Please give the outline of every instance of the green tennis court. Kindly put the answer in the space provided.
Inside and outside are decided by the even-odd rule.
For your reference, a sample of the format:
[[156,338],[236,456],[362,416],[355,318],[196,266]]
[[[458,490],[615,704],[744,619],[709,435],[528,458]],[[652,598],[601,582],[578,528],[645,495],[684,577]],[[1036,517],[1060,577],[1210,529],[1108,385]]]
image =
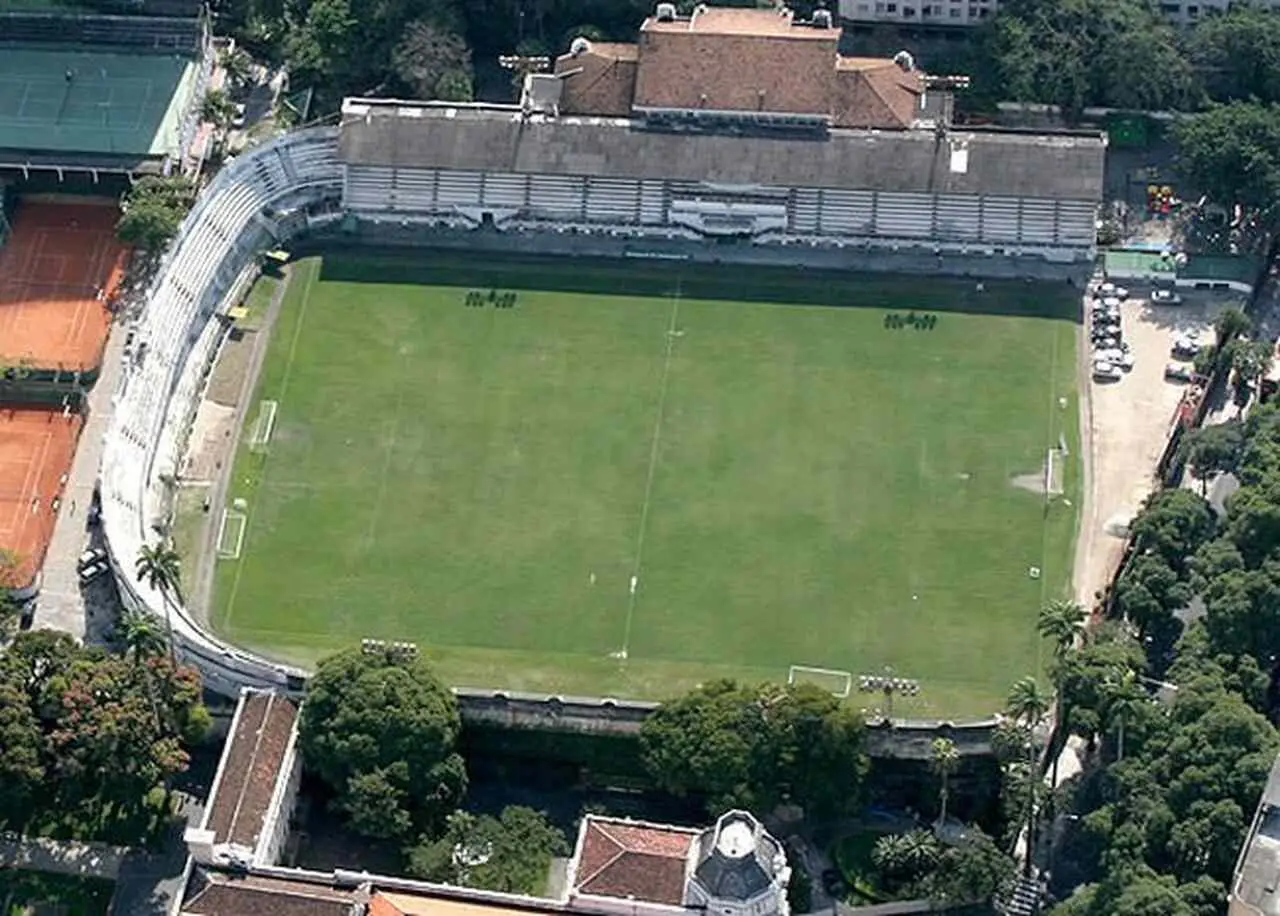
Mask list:
[[179,55],[134,54],[65,49],[7,47],[0,50],[5,64],[0,69],[0,148],[101,154],[160,155],[176,143],[180,119],[195,85],[196,63]]

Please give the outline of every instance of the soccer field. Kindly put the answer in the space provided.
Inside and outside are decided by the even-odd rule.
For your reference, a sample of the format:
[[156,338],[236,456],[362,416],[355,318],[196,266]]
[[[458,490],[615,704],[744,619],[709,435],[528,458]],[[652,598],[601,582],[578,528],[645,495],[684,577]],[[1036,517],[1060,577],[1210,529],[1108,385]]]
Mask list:
[[[361,637],[416,641],[454,685],[629,697],[667,696],[715,676],[785,680],[792,665],[915,678],[922,693],[895,705],[895,715],[974,717],[998,709],[1011,683],[1042,664],[1034,617],[1044,598],[1061,596],[1068,582],[1078,500],[1075,324],[1076,292],[1064,286],[851,276],[693,266],[669,262],[505,261],[415,251],[401,256],[333,256],[296,263],[242,438],[229,495],[247,507],[220,543],[212,618],[216,631],[237,642],[304,665]],[[1037,493],[1049,447],[1066,441],[1065,502]]]

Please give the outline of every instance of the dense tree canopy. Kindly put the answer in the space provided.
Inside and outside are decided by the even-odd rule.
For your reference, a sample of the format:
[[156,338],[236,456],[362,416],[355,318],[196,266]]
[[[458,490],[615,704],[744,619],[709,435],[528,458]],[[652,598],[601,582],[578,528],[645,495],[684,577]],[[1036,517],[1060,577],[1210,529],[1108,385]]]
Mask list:
[[467,779],[463,761],[455,747],[461,724],[455,699],[424,660],[403,658],[390,652],[365,652],[356,647],[323,660],[309,685],[299,724],[300,744],[306,765],[334,791],[338,806],[346,812],[354,828],[367,835],[384,838],[403,838],[413,833],[435,833],[465,793]]
[[176,234],[194,199],[195,189],[189,180],[180,176],[168,177],[148,176],[138,180],[125,195],[121,205],[121,216],[117,224],[117,234],[120,240],[148,252],[160,252]]
[[1133,528],[1143,550],[1119,582],[1115,603],[1140,635],[1157,619],[1196,597],[1204,603],[1204,616],[1187,626],[1169,655],[1152,640],[1134,641],[1125,627],[1109,627],[1062,661],[1070,729],[1103,745],[1105,765],[1085,775],[1073,795],[1078,824],[1064,854],[1087,883],[1057,909],[1059,916],[1100,916],[1118,913],[1170,913],[1204,916],[1217,912],[1239,848],[1280,743],[1271,721],[1277,711],[1269,673],[1280,650],[1280,407],[1255,407],[1243,424],[1193,438],[1188,454],[1210,451],[1204,460],[1235,471],[1243,486],[1228,503],[1225,523],[1220,526],[1191,490],[1172,491],[1150,500]]
[[731,681],[715,681],[665,704],[643,724],[641,736],[645,763],[659,787],[674,794],[704,798],[713,815],[733,806],[765,811],[786,800],[803,806],[812,817],[834,816],[856,808],[869,764],[864,749],[864,725],[859,715],[826,692],[811,685],[782,686],[771,684],[747,686]]
[[149,799],[188,767],[187,747],[203,739],[211,721],[202,704],[198,675],[188,669],[172,669],[164,655],[136,661],[80,646],[67,636],[47,631],[19,633],[0,661],[0,825],[68,836],[109,838],[121,843],[149,840],[148,830],[161,828],[165,814],[149,806]]

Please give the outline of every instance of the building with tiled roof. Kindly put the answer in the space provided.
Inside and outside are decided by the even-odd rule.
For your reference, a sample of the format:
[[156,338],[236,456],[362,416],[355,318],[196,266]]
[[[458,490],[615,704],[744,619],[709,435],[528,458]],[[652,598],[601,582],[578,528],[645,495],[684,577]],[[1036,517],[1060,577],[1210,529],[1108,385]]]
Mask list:
[[289,818],[301,777],[301,758],[297,748],[297,705],[284,695],[245,688],[241,695],[200,827],[187,829],[185,840],[195,860],[205,864],[269,864],[275,861],[286,837]]
[[634,914],[670,910],[719,914],[723,916],[785,916],[788,912],[786,890],[791,875],[781,846],[749,812],[731,811],[722,816],[715,826],[701,831],[673,826],[590,815],[584,817],[569,871],[569,905],[584,911]]
[[631,115],[651,121],[688,122],[742,121],[790,129],[842,127],[908,129],[927,116],[926,80],[905,56],[892,61],[845,58],[837,52],[841,33],[826,10],[819,10],[810,21],[799,21],[789,9],[754,9],[699,6],[687,17],[676,16],[673,5],[660,3],[656,14],[643,21],[637,44],[600,44],[580,39],[555,63],[555,74],[561,83],[559,111],[568,115]]

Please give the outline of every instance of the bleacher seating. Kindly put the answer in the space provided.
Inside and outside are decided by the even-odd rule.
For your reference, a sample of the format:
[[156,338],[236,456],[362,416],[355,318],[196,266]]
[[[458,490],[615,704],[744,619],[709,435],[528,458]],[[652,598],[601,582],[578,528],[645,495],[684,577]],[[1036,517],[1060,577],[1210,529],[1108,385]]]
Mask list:
[[[207,373],[223,332],[216,316],[227,307],[230,295],[251,271],[256,252],[275,242],[263,226],[275,224],[282,233],[306,226],[306,220],[262,221],[263,211],[338,203],[341,190],[341,169],[336,157],[336,130],[329,128],[296,133],[246,153],[223,170],[201,196],[170,249],[146,297],[131,362],[114,401],[115,409],[106,439],[101,474],[104,528],[123,601],[132,608],[160,612],[162,597],[135,576],[132,560],[165,513],[167,494],[162,478],[176,471]],[[181,608],[174,621],[180,653],[200,666],[211,689],[234,692],[243,684],[282,686],[299,673],[226,646],[202,630]]]

